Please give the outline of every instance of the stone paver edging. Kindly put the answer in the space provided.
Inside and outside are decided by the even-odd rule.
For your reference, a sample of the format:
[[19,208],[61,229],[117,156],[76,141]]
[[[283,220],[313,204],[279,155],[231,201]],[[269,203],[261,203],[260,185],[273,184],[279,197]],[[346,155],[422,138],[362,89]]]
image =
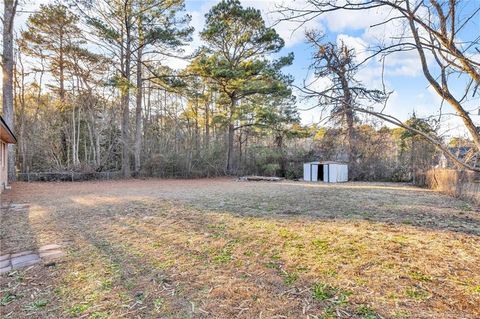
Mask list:
[[6,273],[13,269],[16,269],[36,264],[42,260],[58,258],[64,255],[64,253],[61,249],[63,245],[55,244],[50,244],[41,247],[36,251],[25,251],[18,253],[12,254],[8,254],[0,256],[0,274]]

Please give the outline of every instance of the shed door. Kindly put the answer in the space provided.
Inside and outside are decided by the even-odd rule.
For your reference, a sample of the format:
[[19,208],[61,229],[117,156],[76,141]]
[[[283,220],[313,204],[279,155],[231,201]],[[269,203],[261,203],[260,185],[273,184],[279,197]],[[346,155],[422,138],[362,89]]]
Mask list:
[[303,176],[304,181],[311,181],[311,164],[309,163],[305,163],[304,166],[304,178]]
[[312,179],[310,180],[314,181],[318,181],[318,173],[319,165],[317,164],[312,164],[311,167],[311,175]]
[[329,164],[329,182],[334,183],[338,182],[337,177],[337,170],[338,172],[337,165],[335,164]]

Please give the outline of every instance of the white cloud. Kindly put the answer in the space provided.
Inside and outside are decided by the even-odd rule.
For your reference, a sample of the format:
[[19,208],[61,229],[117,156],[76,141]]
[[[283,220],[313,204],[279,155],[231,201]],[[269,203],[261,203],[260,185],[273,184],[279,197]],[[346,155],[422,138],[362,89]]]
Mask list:
[[284,0],[245,0],[241,2],[244,7],[253,7],[260,10],[267,26],[273,26],[276,31],[285,42],[285,47],[288,48],[292,47],[297,44],[305,41],[305,31],[311,29],[324,30],[320,22],[320,17],[303,23],[292,21],[281,21],[283,16],[279,11],[280,7],[298,8],[305,7],[305,1],[288,2]]
[[329,30],[333,32],[342,32],[350,30],[362,30],[368,28],[373,25],[381,22],[385,20],[385,17],[389,15],[389,12],[383,9],[373,9],[369,10],[365,10],[353,11],[341,10],[325,14],[322,19],[324,20]]
[[[188,45],[184,47],[185,53],[183,54],[188,55],[193,54],[203,43],[200,37],[200,33],[203,29],[205,24],[205,15],[210,9],[214,5],[219,2],[214,0],[203,2],[199,10],[186,12],[191,15],[191,19],[190,26],[194,27],[194,32],[192,36],[192,41]],[[167,57],[163,63],[174,69],[180,70],[188,66],[190,60],[171,57]]]
[[[286,49],[304,41],[305,37],[305,30],[315,28],[320,29],[322,24],[319,24],[318,19],[310,21],[302,25],[298,22],[284,21],[277,23],[281,16],[277,10],[284,2],[284,0],[271,0],[265,1],[245,0],[241,2],[244,7],[252,7],[259,9],[265,21],[267,26],[273,26],[282,39],[284,39]],[[188,47],[185,48],[187,54],[192,53],[201,46],[203,42],[200,37],[200,33],[203,29],[205,25],[205,16],[212,7],[220,1],[218,0],[212,0],[203,2],[199,10],[188,12],[192,17],[190,25],[195,29],[193,36],[193,40]],[[175,58],[167,58],[166,63],[171,67],[175,69],[180,69],[189,65],[187,60]]]
[[305,42],[305,31],[314,29],[322,32],[323,28],[321,24],[320,24],[318,20],[312,20],[300,25],[299,23],[287,21],[283,21],[277,24],[275,28],[278,34],[284,39],[285,43],[285,47],[288,48],[292,47],[299,43]]
[[337,45],[339,45],[343,42],[347,47],[355,50],[356,58],[356,62],[358,63],[363,61],[368,58],[369,54],[367,51],[369,44],[361,38],[360,37],[356,37],[345,34],[339,34],[337,37]]
[[386,68],[385,73],[388,76],[409,76],[414,77],[420,75],[422,69],[421,65],[417,51],[400,51],[398,52],[392,53],[385,57],[385,64]]
[[325,90],[330,87],[332,86],[333,82],[327,77],[322,77],[318,78],[312,73],[305,82],[305,84],[308,88],[308,89],[319,92]]

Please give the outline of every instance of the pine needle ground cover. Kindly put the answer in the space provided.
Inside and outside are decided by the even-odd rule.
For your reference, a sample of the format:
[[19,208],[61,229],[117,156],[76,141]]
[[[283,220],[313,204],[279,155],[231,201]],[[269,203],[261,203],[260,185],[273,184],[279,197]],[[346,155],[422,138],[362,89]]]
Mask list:
[[3,254],[32,249],[48,243],[65,242],[65,255],[54,263],[35,265],[0,276],[0,315],[5,318],[318,318],[480,318],[480,213],[465,202],[430,191],[399,184],[351,183],[333,185],[296,182],[236,182],[230,179],[176,180],[152,180],[62,183],[16,183],[13,190],[2,196],[2,203],[29,204],[28,209],[21,211],[1,210],[0,248]]

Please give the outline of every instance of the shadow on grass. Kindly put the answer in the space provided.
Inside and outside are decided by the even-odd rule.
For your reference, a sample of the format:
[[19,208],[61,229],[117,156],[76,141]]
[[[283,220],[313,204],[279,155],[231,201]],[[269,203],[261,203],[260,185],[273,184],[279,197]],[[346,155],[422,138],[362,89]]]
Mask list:
[[[295,296],[310,300],[311,296],[308,285],[300,295],[286,283],[296,280],[300,268],[287,269],[287,255],[291,266],[306,258],[303,254],[312,250],[335,249],[328,253],[337,268],[355,265],[352,278],[367,274],[374,266],[378,276],[386,276],[389,285],[411,284],[410,279],[405,279],[388,267],[408,267],[430,253],[453,264],[456,274],[467,261],[456,260],[454,242],[466,241],[465,248],[471,248],[472,235],[480,236],[479,214],[460,201],[423,190],[376,186],[356,187],[345,185],[335,186],[325,185],[308,187],[303,184],[225,183],[214,189],[201,189],[197,184],[185,185],[177,181],[172,187],[147,188],[132,190],[124,186],[108,190],[98,187],[76,194],[75,187],[87,187],[83,184],[76,185],[66,197],[31,199],[48,213],[25,228],[36,236],[45,231],[55,231],[58,237],[73,240],[66,267],[54,285],[62,287],[60,310],[66,316],[114,310],[113,315],[151,315],[156,311],[177,313],[179,317],[189,317],[201,301],[205,282],[220,286],[205,306],[207,314],[196,308],[195,317],[207,317],[216,311],[229,317],[255,315],[255,300],[269,300],[269,307],[279,311],[270,315],[280,315]],[[446,310],[449,304],[455,304],[452,311],[470,307],[461,304],[466,298],[461,294],[446,298],[441,294],[437,302]],[[382,248],[366,263],[361,259],[366,250],[376,247]],[[289,307],[293,317],[304,312],[302,301]],[[317,268],[311,273],[332,276],[338,269]],[[306,240],[306,244],[295,238],[302,231],[316,237]],[[257,223],[261,227],[273,227],[271,232],[254,235]],[[12,244],[15,227],[6,229],[6,240]],[[412,248],[408,237],[421,238],[421,244]],[[460,250],[473,261],[477,257],[470,251]],[[233,258],[231,254],[240,253],[247,257]],[[473,267],[461,280],[475,273]],[[348,231],[352,231],[356,237],[350,241]],[[309,254],[308,259],[315,261],[318,256]],[[312,283],[317,278],[311,277],[304,282]],[[451,281],[441,283],[448,289]],[[332,242],[324,241],[323,235],[328,236]],[[412,303],[407,308],[421,307]],[[376,302],[375,296],[365,297]],[[442,249],[437,254],[435,244]],[[430,278],[420,273],[419,278]],[[171,287],[177,291],[171,296]],[[341,236],[343,242],[335,244]],[[252,275],[251,268],[259,272]]]
[[[19,207],[15,204],[11,203],[2,203],[2,207],[0,210],[0,255],[11,254],[31,250],[35,250],[38,248],[37,237],[37,233],[32,228],[31,212],[32,208],[28,205]],[[35,218],[35,212],[33,212],[33,218]]]
[[[289,309],[292,315],[301,313],[301,300],[312,298],[309,288],[300,293],[296,289],[289,294],[289,281],[296,277],[295,269],[289,273],[283,265],[286,261],[281,255],[291,256],[290,264],[304,257],[304,244],[295,232],[309,226],[299,224],[314,220],[311,231],[327,237],[330,242],[315,239],[312,243],[316,250],[333,249],[328,256],[337,258],[333,260],[335,267],[352,266],[355,274],[350,281],[374,266],[379,275],[392,269],[383,267],[398,267],[399,273],[392,273],[388,279],[388,285],[393,286],[415,285],[411,278],[397,277],[417,267],[418,262],[423,265],[437,245],[448,244],[439,238],[432,246],[432,251],[425,251],[425,244],[437,235],[428,227],[413,227],[401,224],[408,230],[405,236],[398,230],[381,227],[389,225],[379,221],[380,228],[369,233],[373,224],[365,223],[358,228],[350,223],[353,219],[328,220],[316,217],[307,219],[281,215],[271,215],[266,217],[250,216],[244,220],[244,216],[231,212],[220,213],[192,209],[177,202],[161,203],[155,200],[141,201],[130,201],[125,197],[125,204],[102,205],[85,207],[81,211],[83,219],[78,230],[82,230],[82,239],[120,267],[122,275],[118,280],[131,297],[133,292],[151,287],[145,280],[160,277],[168,282],[182,283],[178,288],[181,292],[171,302],[172,308],[187,315],[192,311],[190,302],[196,303],[203,298],[199,294],[205,284],[215,282],[215,277],[230,277],[238,287],[246,286],[259,287],[254,294],[270,299],[269,308],[287,311],[285,307],[273,304],[287,301],[275,297],[283,295],[290,300],[300,299]],[[234,252],[243,251],[245,257],[252,242],[265,246],[266,251],[254,250],[259,255],[248,261],[257,265],[252,267],[260,274],[247,275],[238,269],[249,269],[244,262],[236,264],[231,252],[224,249],[234,242]],[[235,300],[235,294],[229,295],[229,287],[225,287],[221,296],[206,305],[226,316],[235,316],[233,312],[225,313],[217,306],[222,303],[229,309],[240,306],[241,300]],[[435,304],[445,308],[454,305],[440,293],[434,302],[421,305],[417,301],[404,302],[408,309],[427,309]],[[338,230],[356,231],[350,235],[332,232],[327,234],[323,232],[337,226]],[[259,222],[269,229],[260,235],[253,232]],[[330,271],[321,274],[327,278],[334,275],[335,269],[324,269]],[[423,289],[406,287],[407,292],[413,289],[420,291],[422,296],[429,296]],[[465,305],[456,305],[451,308],[459,314]],[[373,249],[374,253],[368,261],[362,255]],[[410,254],[408,266],[401,260],[406,253]],[[446,287],[447,283],[435,282],[435,289]],[[409,236],[421,242],[411,245]],[[285,229],[291,220],[294,226],[292,230]],[[379,249],[365,246],[365,243],[378,245]],[[442,251],[435,252],[435,257],[439,257],[445,249],[442,245]],[[313,311],[325,310],[311,305]],[[430,281],[429,276],[415,276]],[[308,283],[315,282],[315,278],[309,277]],[[132,281],[137,283],[131,287],[127,284]],[[248,302],[242,305],[251,307],[255,307]],[[377,230],[386,234],[375,235]],[[250,315],[259,315],[253,312],[245,312]],[[446,238],[451,235],[437,234]],[[278,248],[283,254],[275,253]],[[446,255],[441,258],[451,259]],[[313,255],[310,260],[318,258]],[[423,250],[423,256],[418,254]],[[203,317],[201,312],[197,317]],[[364,230],[365,236],[360,235]],[[393,238],[382,237],[387,235]],[[352,240],[347,239],[353,235]]]

